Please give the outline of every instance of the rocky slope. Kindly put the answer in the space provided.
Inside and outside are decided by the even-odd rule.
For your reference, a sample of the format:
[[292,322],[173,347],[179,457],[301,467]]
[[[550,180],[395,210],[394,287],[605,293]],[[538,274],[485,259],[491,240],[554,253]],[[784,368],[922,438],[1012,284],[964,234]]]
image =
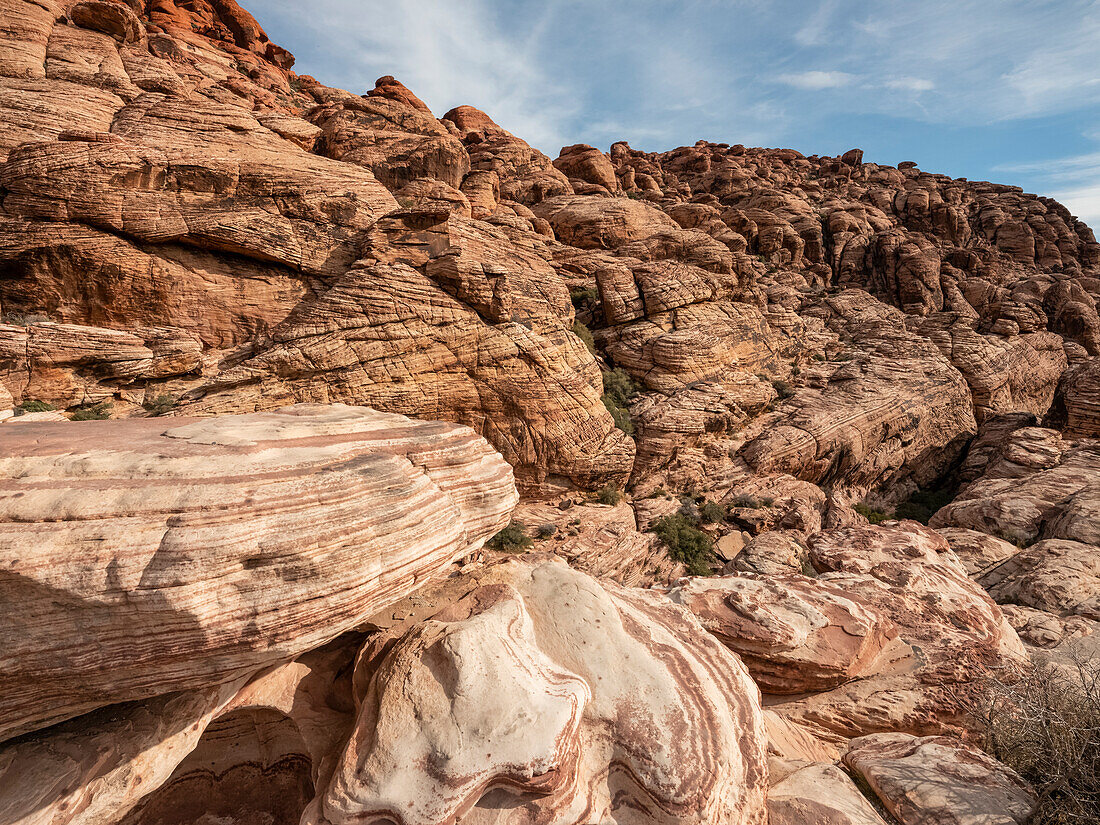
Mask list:
[[1024,822],[1035,797],[1025,781],[975,749],[969,706],[985,677],[1079,649],[1100,657],[1100,249],[1091,230],[1054,201],[1010,187],[867,163],[858,149],[833,158],[707,142],[660,153],[571,145],[553,160],[469,105],[437,116],[392,76],[359,95],[292,72],[293,59],[233,0],[0,0],[0,688],[0,823],[584,823]]

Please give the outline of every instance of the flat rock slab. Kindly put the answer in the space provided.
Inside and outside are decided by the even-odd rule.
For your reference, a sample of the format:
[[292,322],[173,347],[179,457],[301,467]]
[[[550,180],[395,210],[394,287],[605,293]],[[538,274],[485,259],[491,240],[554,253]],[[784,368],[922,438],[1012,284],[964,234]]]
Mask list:
[[486,441],[465,427],[338,405],[293,407],[274,412],[210,419],[184,418],[25,424],[0,430],[0,685],[0,740],[106,705],[228,680],[320,646],[399,598],[504,527],[517,499],[511,469]]

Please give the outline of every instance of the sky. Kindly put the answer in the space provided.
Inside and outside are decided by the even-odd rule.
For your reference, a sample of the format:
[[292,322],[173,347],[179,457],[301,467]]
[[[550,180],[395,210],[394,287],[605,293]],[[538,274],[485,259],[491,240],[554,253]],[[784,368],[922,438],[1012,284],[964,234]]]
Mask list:
[[1025,190],[1055,197],[1100,234],[1100,0],[633,0],[242,0],[274,41],[297,55],[295,70],[357,93],[365,93],[379,76],[392,74],[426,102],[437,116],[460,104],[473,105],[553,158],[565,144],[586,143],[605,149],[619,139],[645,151],[660,151],[700,140],[797,149],[805,154],[834,155],[859,146],[866,160],[892,165],[910,159],[927,171],[1022,186]]

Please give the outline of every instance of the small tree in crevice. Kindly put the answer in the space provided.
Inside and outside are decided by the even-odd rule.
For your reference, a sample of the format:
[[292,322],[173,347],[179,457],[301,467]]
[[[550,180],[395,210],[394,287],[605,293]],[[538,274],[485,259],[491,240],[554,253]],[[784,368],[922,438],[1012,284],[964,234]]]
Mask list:
[[712,571],[710,562],[713,557],[713,543],[709,536],[699,529],[695,521],[682,513],[677,513],[662,518],[655,522],[651,529],[666,546],[672,559],[684,564],[689,575],[704,576],[710,575]]

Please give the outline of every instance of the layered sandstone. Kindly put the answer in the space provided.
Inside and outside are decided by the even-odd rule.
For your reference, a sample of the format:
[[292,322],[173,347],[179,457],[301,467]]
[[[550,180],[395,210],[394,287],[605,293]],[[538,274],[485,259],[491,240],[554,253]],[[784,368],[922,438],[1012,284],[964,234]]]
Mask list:
[[21,609],[4,611],[3,735],[10,736],[108,704],[232,679],[325,643],[410,590],[503,527],[516,500],[511,470],[487,443],[465,427],[421,422],[360,408],[304,406],[273,413],[211,419],[112,421],[4,425],[0,503],[0,546],[4,555],[3,602]]

